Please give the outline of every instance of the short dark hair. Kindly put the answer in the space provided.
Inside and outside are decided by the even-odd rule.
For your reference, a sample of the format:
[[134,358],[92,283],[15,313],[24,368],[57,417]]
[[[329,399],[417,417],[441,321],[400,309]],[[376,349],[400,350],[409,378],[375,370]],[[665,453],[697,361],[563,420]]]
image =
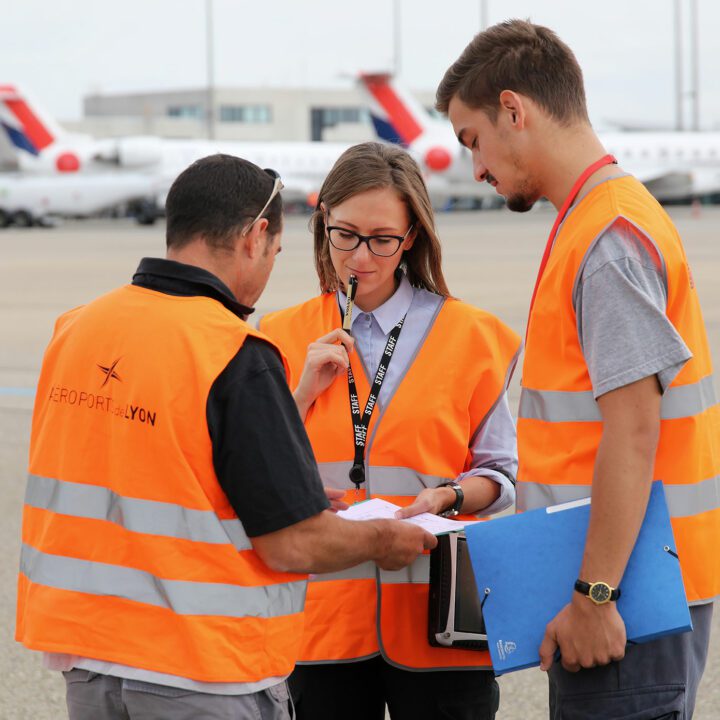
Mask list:
[[[272,192],[274,184],[274,178],[250,161],[226,154],[216,154],[195,161],[178,176],[170,188],[166,202],[166,243],[168,248],[181,248],[196,238],[202,238],[213,250],[232,250],[237,236],[260,211]],[[268,236],[274,237],[282,228],[282,201],[279,192],[262,215],[268,220]]]
[[530,98],[563,125],[569,125],[576,121],[589,121],[587,111],[582,71],[571,49],[550,29],[527,21],[513,19],[493,26],[475,36],[454,64],[447,70],[436,92],[436,108],[446,114],[451,100],[456,96],[466,105],[474,109],[482,109],[494,124],[499,110],[499,95],[504,90],[511,90]]

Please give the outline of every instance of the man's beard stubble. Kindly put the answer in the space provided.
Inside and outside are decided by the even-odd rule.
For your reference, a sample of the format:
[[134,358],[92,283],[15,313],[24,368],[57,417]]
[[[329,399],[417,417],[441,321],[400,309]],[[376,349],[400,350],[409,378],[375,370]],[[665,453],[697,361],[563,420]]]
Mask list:
[[517,193],[506,197],[506,205],[510,211],[514,212],[523,213],[531,210],[537,200],[523,193]]
[[[519,184],[519,189],[505,198],[508,209],[513,212],[523,213],[529,211],[534,206],[535,202],[539,199],[540,195],[533,186],[530,175],[526,175],[524,179]],[[523,167],[518,154],[512,151],[511,157],[513,165],[518,172],[527,171]]]
[[527,177],[519,183],[519,189],[506,197],[506,204],[509,210],[513,212],[523,213],[528,211],[532,208],[539,198],[540,194],[533,186],[530,179]]

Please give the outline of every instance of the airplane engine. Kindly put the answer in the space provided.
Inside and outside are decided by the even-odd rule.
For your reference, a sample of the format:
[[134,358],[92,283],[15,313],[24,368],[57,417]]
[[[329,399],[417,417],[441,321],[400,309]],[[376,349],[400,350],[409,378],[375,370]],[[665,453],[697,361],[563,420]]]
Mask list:
[[55,166],[57,171],[61,173],[66,173],[79,172],[81,165],[81,160],[75,152],[67,151],[58,154],[55,160]]
[[162,161],[162,141],[154,137],[132,137],[104,143],[105,147],[97,153],[96,160],[116,164],[121,167],[132,168],[146,167],[158,164]]
[[418,162],[426,176],[436,175],[448,178],[458,176],[462,178],[471,177],[469,167],[465,168],[461,160],[463,149],[459,143],[448,144],[446,138],[428,137],[419,139],[408,149]]
[[144,167],[157,164],[162,160],[162,152],[161,143],[157,138],[147,137],[138,137],[121,140],[118,145],[118,154],[119,164],[123,167]]
[[429,170],[435,172],[443,172],[449,168],[452,165],[453,159],[450,152],[444,147],[440,146],[430,147],[425,154],[424,163]]

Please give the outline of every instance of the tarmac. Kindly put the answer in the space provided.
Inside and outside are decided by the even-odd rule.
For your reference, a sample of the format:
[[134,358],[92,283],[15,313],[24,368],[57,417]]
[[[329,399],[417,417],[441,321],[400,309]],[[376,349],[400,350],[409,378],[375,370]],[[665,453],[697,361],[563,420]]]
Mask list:
[[[14,640],[16,576],[18,561],[20,526],[34,388],[44,350],[57,315],[130,280],[141,256],[164,256],[164,225],[143,229],[126,220],[73,221],[52,229],[7,229],[0,232],[0,468],[0,546],[7,548],[0,569],[0,720],[53,720],[66,716],[62,677],[43,668],[40,656],[19,646]],[[446,278],[452,294],[496,314],[522,335],[537,268],[554,215],[547,205],[521,216],[502,211],[444,214],[438,222],[443,245]],[[682,236],[703,308],[714,359],[720,359],[720,207],[670,209]],[[300,302],[319,291],[312,261],[312,240],[305,217],[287,217],[282,249],[266,291],[258,304],[256,315]],[[539,720],[547,717],[547,692],[545,675],[536,668],[501,677],[501,705],[497,720]],[[716,720],[720,715],[720,641],[715,631],[710,647],[710,655],[698,699],[695,720]],[[516,409],[519,393],[519,369],[510,388],[511,407]]]

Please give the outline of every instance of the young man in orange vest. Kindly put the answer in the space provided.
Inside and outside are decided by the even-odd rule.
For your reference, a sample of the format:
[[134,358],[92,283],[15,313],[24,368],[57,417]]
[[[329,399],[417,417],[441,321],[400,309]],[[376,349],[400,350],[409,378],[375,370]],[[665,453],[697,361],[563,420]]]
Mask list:
[[[537,280],[529,317],[518,422],[519,466],[517,496],[520,511],[592,495],[591,519],[582,564],[571,602],[549,623],[540,651],[541,667],[550,673],[550,717],[625,718],[691,717],[707,651],[713,600],[720,592],[720,512],[717,501],[720,482],[719,409],[715,396],[708,345],[698,300],[680,238],[669,217],[639,182],[620,169],[606,152],[589,123],[581,70],[572,52],[551,30],[513,19],[477,35],[445,75],[437,91],[437,108],[448,114],[460,142],[472,152],[475,179],[491,183],[513,211],[525,212],[544,196],[559,210]],[[627,647],[625,626],[613,600],[642,523],[652,479],[664,481],[695,631]],[[647,597],[648,606],[664,599]],[[562,661],[552,661],[559,648]]]
[[307,573],[339,571],[372,559],[385,569],[401,569],[437,541],[418,527],[398,521],[349,522],[329,512],[313,453],[287,383],[285,362],[274,343],[244,322],[266,284],[281,243],[282,214],[280,177],[239,158],[219,154],[196,162],[177,178],[167,197],[167,259],[143,259],[132,282],[60,317],[43,361],[32,424],[29,477],[24,511],[16,638],[30,648],[44,652],[47,666],[65,672],[70,720],[228,718],[290,719],[286,677],[292,671],[301,641]]

